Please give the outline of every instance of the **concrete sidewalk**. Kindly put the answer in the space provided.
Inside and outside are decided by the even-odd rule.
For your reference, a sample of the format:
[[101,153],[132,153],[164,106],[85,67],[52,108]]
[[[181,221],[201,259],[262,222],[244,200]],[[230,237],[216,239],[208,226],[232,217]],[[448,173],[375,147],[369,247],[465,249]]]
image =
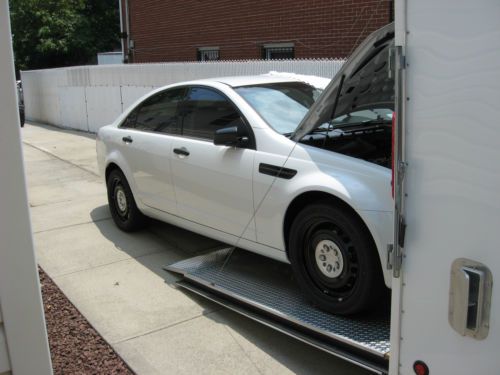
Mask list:
[[163,223],[155,222],[147,230],[132,234],[120,232],[111,220],[107,204],[104,180],[97,175],[94,135],[47,126],[26,124],[22,131],[29,200],[38,262],[72,302],[137,374],[363,374],[367,372],[200,298],[193,294],[174,288],[174,277],[162,270],[162,266],[222,246],[220,243]]

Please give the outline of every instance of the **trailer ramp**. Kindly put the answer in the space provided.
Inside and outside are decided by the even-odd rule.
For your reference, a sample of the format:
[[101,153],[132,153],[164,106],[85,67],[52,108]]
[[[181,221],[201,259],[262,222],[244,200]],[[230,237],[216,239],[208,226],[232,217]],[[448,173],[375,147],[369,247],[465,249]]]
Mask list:
[[336,316],[319,310],[306,301],[295,282],[289,265],[242,250],[227,248],[191,258],[163,267],[168,271],[180,275],[181,279],[177,281],[177,285],[193,292],[279,331],[315,347],[379,374],[387,374],[390,345],[390,316],[388,307],[367,315],[352,317]]

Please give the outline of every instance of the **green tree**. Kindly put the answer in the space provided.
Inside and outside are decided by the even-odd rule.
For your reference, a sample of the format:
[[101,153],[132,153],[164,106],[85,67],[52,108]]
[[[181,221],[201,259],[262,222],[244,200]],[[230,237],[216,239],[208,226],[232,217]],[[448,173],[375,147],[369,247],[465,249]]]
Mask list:
[[118,0],[10,0],[11,23],[16,70],[36,69],[88,64],[96,62],[96,53],[113,50],[119,48],[119,23]]

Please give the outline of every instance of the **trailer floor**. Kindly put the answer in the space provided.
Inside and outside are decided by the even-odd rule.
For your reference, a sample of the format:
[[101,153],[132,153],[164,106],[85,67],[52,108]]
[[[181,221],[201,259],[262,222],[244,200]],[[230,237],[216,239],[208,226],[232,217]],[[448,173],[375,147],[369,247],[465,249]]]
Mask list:
[[176,283],[181,287],[187,289],[288,335],[377,373],[386,374],[390,348],[390,318],[389,309],[382,305],[379,310],[363,316],[348,317],[336,316],[319,310],[306,301],[295,282],[288,265],[242,250],[228,248],[191,258],[166,266],[166,270],[184,276]]

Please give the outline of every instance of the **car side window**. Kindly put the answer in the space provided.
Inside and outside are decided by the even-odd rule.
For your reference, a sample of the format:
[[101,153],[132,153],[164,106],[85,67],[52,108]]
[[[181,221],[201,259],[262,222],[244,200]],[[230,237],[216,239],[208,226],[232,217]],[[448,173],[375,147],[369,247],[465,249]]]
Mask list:
[[138,107],[131,112],[121,124],[120,127],[123,128],[135,128],[136,121],[137,117]]
[[[131,113],[130,118],[130,122],[134,121],[134,128],[138,130],[142,130],[160,132],[170,134],[181,134],[181,125],[178,114],[178,105],[184,98],[185,88],[173,88],[159,93],[147,99],[140,105],[138,109]],[[123,124],[127,126],[129,118],[127,118]],[[134,113],[136,111],[134,120]]]
[[218,129],[231,126],[241,121],[241,116],[234,104],[221,94],[214,90],[208,88],[198,87],[192,87],[187,96],[182,113],[184,113],[183,126],[183,135],[202,139],[213,140],[215,131]]

